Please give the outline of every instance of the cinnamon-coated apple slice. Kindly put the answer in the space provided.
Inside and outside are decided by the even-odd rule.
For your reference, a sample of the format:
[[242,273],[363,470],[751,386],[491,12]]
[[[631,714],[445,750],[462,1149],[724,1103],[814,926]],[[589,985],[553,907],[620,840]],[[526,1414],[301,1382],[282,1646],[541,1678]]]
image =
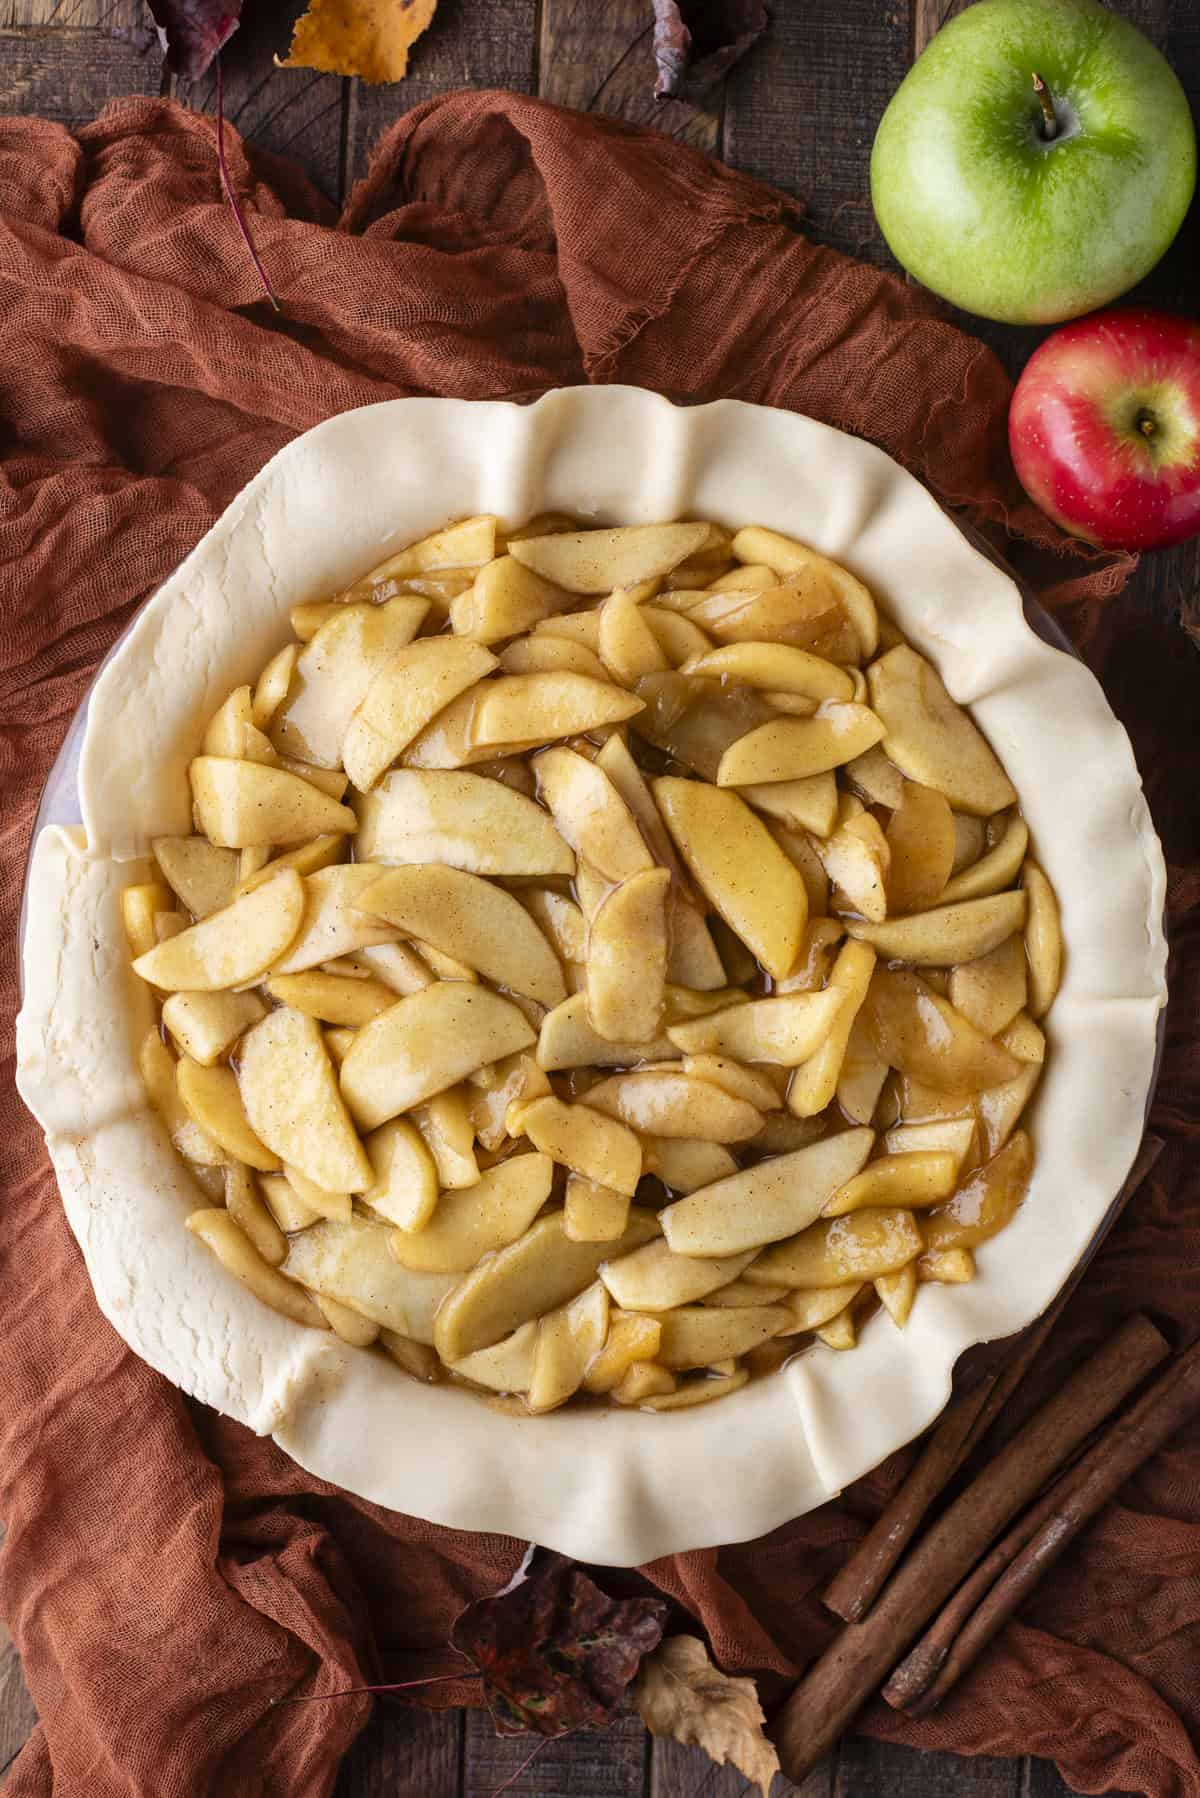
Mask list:
[[381,1126],[363,1141],[374,1175],[374,1183],[361,1194],[361,1200],[375,1215],[405,1231],[419,1231],[427,1226],[438,1204],[440,1189],[434,1160],[416,1127],[409,1119],[395,1118]]
[[1033,1019],[1041,1019],[1049,1009],[1062,981],[1063,943],[1058,902],[1052,886],[1036,863],[1027,860],[1022,873],[1022,888],[1028,904],[1024,935],[1029,987],[1028,1009]]
[[881,739],[884,727],[872,709],[850,701],[824,700],[812,718],[778,718],[763,724],[729,746],[722,757],[717,774],[717,784],[726,787],[806,778],[834,769],[855,758]]
[[551,747],[535,757],[532,764],[542,802],[547,806],[564,841],[606,881],[618,883],[639,872],[653,870],[654,860],[630,808],[622,798],[604,768],[572,749]]
[[877,967],[865,1003],[864,1015],[881,1055],[891,1066],[947,1094],[969,1094],[1014,1078],[1020,1069],[1016,1059],[1006,1050],[983,1035],[914,972]]
[[930,967],[952,967],[986,955],[1022,927],[1025,921],[1027,905],[1025,892],[1011,891],[986,898],[945,905],[881,923],[847,920],[847,935],[871,943],[879,955],[890,961]]
[[736,795],[699,782],[664,776],[653,782],[653,793],[673,841],[706,899],[772,976],[783,979],[793,966],[807,918],[807,893],[799,873],[775,843],[766,827]]
[[547,743],[560,738],[583,733],[628,719],[643,709],[642,700],[618,686],[570,672],[499,676],[480,687],[471,718],[468,735],[473,748],[525,743]]
[[731,1256],[703,1258],[674,1252],[664,1239],[649,1243],[621,1257],[601,1263],[599,1274],[615,1304],[628,1311],[664,1312],[678,1305],[694,1303],[737,1278],[754,1258],[754,1249]]
[[530,1413],[543,1414],[566,1402],[582,1385],[587,1369],[603,1346],[608,1329],[609,1303],[607,1290],[597,1281],[567,1304],[545,1315],[539,1320],[530,1379],[526,1400]]
[[157,1030],[150,1030],[143,1039],[139,1049],[139,1069],[150,1103],[161,1119],[176,1150],[189,1162],[201,1168],[222,1168],[228,1159],[221,1147],[208,1131],[194,1119],[184,1106],[177,1087],[176,1061]]
[[468,581],[475,571],[495,558],[497,543],[497,520],[493,514],[479,514],[450,524],[410,544],[357,578],[339,597],[342,603],[360,601],[377,604],[381,589],[394,591],[396,583],[451,572],[465,576]]
[[280,1159],[256,1135],[247,1116],[234,1072],[227,1066],[203,1066],[183,1056],[176,1067],[176,1079],[180,1100],[191,1118],[214,1139],[229,1158],[260,1171],[274,1172],[280,1169]]
[[298,934],[305,907],[304,883],[293,870],[284,870],[265,884],[136,958],[133,971],[152,985],[168,991],[216,991],[248,984],[273,964]]
[[456,1284],[437,1312],[434,1343],[443,1361],[451,1365],[479,1349],[493,1345],[532,1318],[538,1317],[575,1297],[594,1281],[601,1262],[637,1247],[660,1233],[654,1212],[634,1206],[625,1233],[619,1244],[573,1242],[566,1234],[561,1211],[553,1211],[536,1221],[518,1240],[484,1260]]
[[395,927],[359,909],[360,897],[385,871],[381,865],[361,861],[349,864],[338,864],[316,871],[303,882],[305,905],[302,925],[285,953],[278,957],[271,971],[277,975],[289,975],[306,971],[357,951],[395,941],[399,933]]
[[352,784],[361,792],[368,792],[397,757],[439,712],[498,665],[495,657],[481,645],[451,636],[424,637],[397,650],[376,675],[350,718],[343,740],[342,761]]
[[860,643],[844,609],[825,584],[801,575],[759,592],[724,591],[704,594],[686,613],[687,618],[720,642],[772,642],[799,648],[843,665],[859,660]]
[[681,1053],[665,1033],[644,1042],[609,1041],[596,1031],[589,1020],[586,993],[580,992],[572,995],[548,1013],[542,1022],[537,1049],[537,1061],[547,1071],[589,1067],[624,1067],[644,1059],[659,1061],[678,1058]]
[[521,564],[512,554],[498,556],[480,568],[472,585],[450,603],[450,623],[455,635],[488,645],[529,632],[539,621],[574,603],[573,597]]
[[818,702],[828,700],[851,701],[854,695],[854,683],[845,669],[807,651],[779,643],[742,641],[710,649],[684,664],[682,672],[694,676],[729,680],[765,690],[808,697]]
[[872,663],[867,672],[872,707],[884,725],[884,750],[910,779],[943,793],[955,810],[985,817],[1015,802],[1016,793],[995,754],[966,711],[951,698],[934,667],[909,646],[902,643]]
[[739,1356],[775,1335],[786,1320],[785,1314],[774,1306],[747,1306],[734,1309],[683,1305],[665,1313],[661,1318],[662,1330],[657,1362],[670,1369],[709,1367],[721,1361]]
[[263,1017],[266,1008],[254,992],[175,992],[163,1002],[162,1020],[181,1050],[197,1063],[209,1067],[225,1056],[243,1033]]
[[633,596],[625,588],[616,588],[599,608],[598,648],[601,660],[611,677],[625,686],[632,686],[643,676],[667,671],[671,663]]
[[439,1307],[456,1283],[456,1276],[418,1272],[402,1267],[390,1253],[389,1244],[393,1231],[386,1225],[354,1216],[342,1224],[323,1220],[290,1239],[282,1273],[318,1294],[333,1299],[383,1327],[423,1343],[433,1342],[434,1320]]
[[916,913],[942,901],[953,867],[956,840],[953,813],[945,796],[934,789],[906,780],[887,826],[886,838],[890,856],[887,874],[887,910],[893,914]]
[[875,951],[868,944],[851,941],[841,947],[830,973],[827,989],[840,993],[842,1001],[821,1044],[810,1057],[796,1068],[786,1096],[788,1108],[798,1118],[814,1118],[831,1103],[837,1091],[851,1031],[868,992],[876,962]]
[[685,1195],[735,1173],[738,1166],[729,1150],[723,1145],[695,1139],[643,1136],[644,1170],[653,1173],[671,1193]]
[[534,1043],[535,1033],[515,1005],[483,986],[460,982],[441,981],[398,1002],[360,1030],[341,1068],[341,1090],[352,1115],[361,1127],[370,1130],[456,1084],[477,1068]]
[[649,1042],[661,1029],[669,947],[669,904],[671,877],[666,868],[652,868],[636,873],[616,887],[601,905],[590,923],[587,945],[587,1004],[589,1020],[598,1033],[610,1041]]
[[388,863],[442,862],[482,876],[569,876],[575,873],[575,856],[546,811],[532,799],[492,779],[465,771],[402,769],[390,773],[373,792],[357,802],[360,825],[355,851],[364,859]]
[[655,1317],[610,1310],[608,1335],[602,1348],[589,1365],[584,1380],[584,1389],[595,1396],[612,1392],[635,1365],[653,1361],[661,1342],[661,1322]]
[[922,1231],[909,1211],[900,1208],[882,1207],[859,1210],[844,1217],[820,1218],[792,1238],[765,1251],[747,1270],[746,1278],[753,1284],[782,1282],[797,1287],[831,1287],[855,1281],[864,1281],[900,1269],[921,1254],[924,1246]]
[[843,911],[852,908],[872,924],[881,925],[887,914],[887,882],[890,870],[890,847],[876,819],[870,812],[850,810],[860,804],[852,795],[843,794],[839,804],[839,827],[826,839],[817,839],[813,845],[828,879],[844,896],[836,909]]
[[289,1007],[279,1007],[251,1029],[242,1040],[237,1072],[242,1102],[251,1127],[270,1151],[328,1193],[364,1192],[375,1183],[373,1170],[348,1116],[318,1023],[310,1017]]
[[430,1220],[417,1230],[395,1230],[391,1239],[391,1252],[405,1268],[434,1273],[468,1272],[484,1256],[516,1240],[528,1228],[550,1195],[554,1163],[544,1154],[515,1155],[486,1171],[472,1187],[442,1196]]
[[614,1117],[584,1105],[570,1105],[551,1093],[524,1103],[513,1116],[511,1128],[527,1135],[535,1148],[576,1173],[609,1186],[618,1192],[632,1197],[642,1173],[642,1150],[635,1133]]
[[1020,817],[1014,813],[1009,819],[1000,838],[987,852],[971,858],[970,863],[952,877],[940,896],[942,903],[953,903],[990,896],[1010,886],[1016,879],[1024,861],[1029,839],[1028,827]]
[[411,1119],[433,1159],[441,1189],[458,1190],[472,1185],[481,1177],[475,1150],[475,1133],[469,1098],[463,1086],[457,1085],[437,1094],[411,1111]]
[[450,1364],[452,1372],[461,1378],[500,1393],[522,1393],[528,1390],[532,1372],[534,1348],[538,1333],[538,1320],[532,1318],[496,1344],[475,1351]]
[[1022,936],[1013,935],[983,957],[953,968],[950,975],[949,998],[954,1007],[985,1035],[994,1037],[1007,1028],[1025,1005],[1027,994],[1027,962]]
[[564,1227],[568,1236],[575,1241],[608,1241],[620,1239],[627,1225],[631,1202],[629,1197],[606,1185],[572,1172],[568,1176],[564,1198]]
[[463,870],[436,864],[416,864],[385,871],[357,897],[356,907],[397,927],[405,936],[418,938],[466,964],[489,981],[553,1007],[567,997],[561,966],[550,944],[518,899],[495,883]]
[[707,1054],[723,1055],[750,1062],[766,1062],[795,1067],[814,1053],[827,1035],[844,997],[836,988],[820,992],[796,993],[758,999],[688,1022],[669,1026],[667,1033],[673,1043],[688,1055]]
[[518,639],[509,645],[499,654],[499,667],[504,674],[517,674],[573,672],[601,681],[609,680],[609,672],[599,657],[583,644],[563,637],[531,635]]
[[571,593],[601,595],[664,575],[694,554],[709,539],[709,525],[701,523],[680,523],[568,532],[510,542],[510,551],[516,560],[546,580]]
[[871,1162],[836,1191],[824,1210],[826,1216],[841,1216],[869,1206],[901,1206],[906,1208],[925,1209],[946,1199],[954,1192],[959,1165],[953,1152],[943,1150],[884,1155]]
[[396,1002],[397,994],[381,982],[311,969],[300,973],[276,975],[264,982],[264,989],[271,998],[304,1012],[329,1025],[353,1030],[370,1021]]
[[871,1129],[858,1128],[833,1135],[802,1149],[766,1160],[675,1202],[659,1214],[668,1245],[678,1253],[702,1256],[732,1256],[793,1235],[816,1219],[837,1190],[862,1169],[875,1139]]
[[850,618],[859,641],[860,660],[867,661],[875,654],[879,641],[879,617],[870,592],[847,568],[784,534],[758,526],[748,526],[738,531],[733,538],[733,554],[744,564],[769,566],[777,576],[792,577],[803,575],[826,586],[836,597]]
[[358,827],[353,811],[294,772],[256,762],[204,755],[193,759],[188,770],[197,822],[213,843],[229,848],[268,848],[296,843],[325,834],[352,832]]
[[639,1132],[666,1137],[700,1138],[716,1143],[747,1141],[761,1130],[763,1114],[754,1106],[714,1084],[666,1067],[620,1073],[590,1088],[584,1097],[584,1109],[595,1109]]
[[165,879],[188,911],[198,920],[232,902],[238,879],[238,856],[236,851],[213,844],[203,835],[180,837],[158,837],[152,843],[154,856]]
[[287,696],[274,715],[269,733],[276,750],[329,769],[340,765],[343,740],[351,718],[378,673],[398,650],[413,640],[428,611],[428,601],[415,596],[404,596],[379,604],[342,604],[323,622],[298,656]]

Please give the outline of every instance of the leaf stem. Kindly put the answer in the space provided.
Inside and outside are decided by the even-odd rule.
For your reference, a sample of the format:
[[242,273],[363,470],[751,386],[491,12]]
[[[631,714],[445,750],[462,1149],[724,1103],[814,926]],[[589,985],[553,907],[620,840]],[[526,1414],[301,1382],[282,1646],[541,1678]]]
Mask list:
[[220,53],[215,57],[216,87],[217,158],[223,189],[265,294],[276,313],[282,311],[255,247],[233,187],[225,155],[222,67]]

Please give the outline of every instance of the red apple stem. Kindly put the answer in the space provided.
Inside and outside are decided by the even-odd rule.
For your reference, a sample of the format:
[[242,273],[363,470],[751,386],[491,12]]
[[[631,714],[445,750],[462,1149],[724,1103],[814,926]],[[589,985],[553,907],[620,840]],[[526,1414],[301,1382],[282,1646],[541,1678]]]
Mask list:
[[1046,140],[1054,139],[1058,132],[1058,122],[1049,88],[1043,79],[1036,71],[1032,73],[1032,84],[1040,104],[1043,116],[1042,134]]

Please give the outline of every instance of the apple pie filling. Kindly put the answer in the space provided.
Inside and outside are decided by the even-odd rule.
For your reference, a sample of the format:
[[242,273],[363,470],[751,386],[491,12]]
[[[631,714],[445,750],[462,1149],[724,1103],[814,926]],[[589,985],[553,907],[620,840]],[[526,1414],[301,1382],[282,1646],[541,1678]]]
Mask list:
[[154,841],[159,877],[122,895],[133,966],[162,1006],[140,1056],[149,1098],[204,1197],[186,1225],[262,1302],[429,1380],[447,1379],[534,1415],[583,1397],[666,1411],[712,1400],[775,1368],[811,1339],[847,1350],[876,1310],[903,1329],[922,1283],[972,1280],[976,1250],[1011,1218],[1027,1192],[1033,1149],[1020,1119],[1039,1079],[1062,954],[1056,897],[1031,853],[1013,785],[977,726],[848,570],[775,531],[692,522],[593,530],[550,515],[511,531],[484,515],[412,544],[331,599],[292,608],[290,641],[213,715],[190,769],[195,834]]

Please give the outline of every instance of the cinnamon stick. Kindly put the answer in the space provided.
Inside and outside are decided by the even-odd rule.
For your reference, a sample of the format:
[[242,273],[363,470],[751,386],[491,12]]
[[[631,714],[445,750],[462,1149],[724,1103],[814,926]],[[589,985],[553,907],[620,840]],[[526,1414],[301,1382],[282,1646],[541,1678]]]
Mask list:
[[1002,1541],[950,1603],[883,1689],[885,1700],[913,1716],[922,1716],[937,1706],[1081,1530],[1109,1502],[1133,1471],[1165,1442],[1200,1406],[1200,1346],[1199,1342],[1176,1360],[1125,1417],[1119,1418],[1083,1458]]
[[1128,1201],[1150,1172],[1162,1151],[1163,1139],[1146,1135],[1117,1199],[1056,1300],[1017,1340],[1017,1347],[1005,1366],[985,1373],[968,1391],[953,1397],[929,1436],[917,1461],[864,1539],[855,1548],[822,1597],[825,1607],[847,1621],[858,1621],[866,1614],[936,1499],[996,1422],[1053,1328],[1096,1249]]
[[778,1746],[784,1772],[798,1783],[832,1746],[866,1700],[992,1542],[1097,1427],[1168,1353],[1168,1344],[1147,1318],[1134,1316],[1074,1374],[952,1504],[901,1566],[864,1622],[848,1624],[802,1680],[774,1720],[771,1733]]
[[823,1594],[822,1604],[846,1621],[857,1621],[866,1614],[932,1505],[990,1427],[1028,1369],[1060,1315],[1065,1301],[1065,1293],[1024,1335],[1019,1348],[1005,1368],[983,1376],[967,1393],[951,1400],[904,1481]]

